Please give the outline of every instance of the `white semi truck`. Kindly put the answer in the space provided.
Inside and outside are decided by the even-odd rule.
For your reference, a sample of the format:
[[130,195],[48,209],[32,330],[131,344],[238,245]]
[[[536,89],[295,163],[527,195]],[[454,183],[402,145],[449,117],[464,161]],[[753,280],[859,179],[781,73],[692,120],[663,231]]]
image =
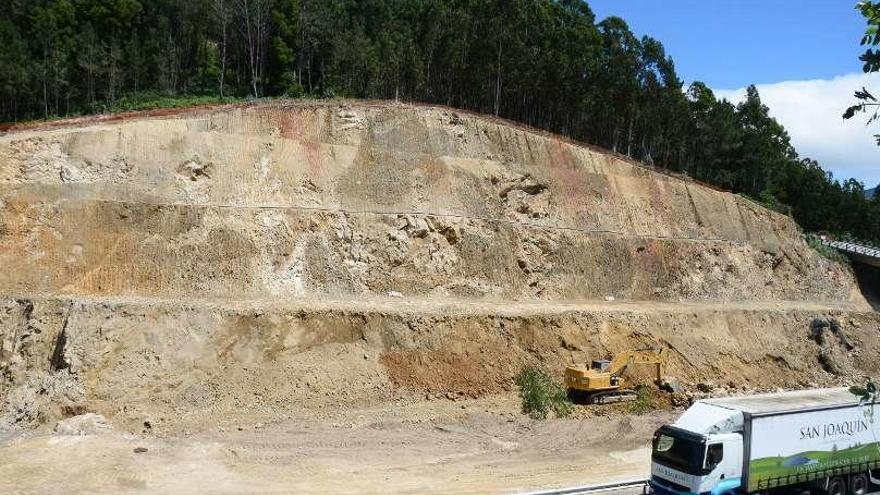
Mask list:
[[674,423],[657,429],[653,441],[650,490],[659,495],[711,494],[722,495],[781,492],[800,493],[807,491],[831,495],[864,495],[880,482],[880,406],[865,405],[844,387],[702,400],[695,403]]

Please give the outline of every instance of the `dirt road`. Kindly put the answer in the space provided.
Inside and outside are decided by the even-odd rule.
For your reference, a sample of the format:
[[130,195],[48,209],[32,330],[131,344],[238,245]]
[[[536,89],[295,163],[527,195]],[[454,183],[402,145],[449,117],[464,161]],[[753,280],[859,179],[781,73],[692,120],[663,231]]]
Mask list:
[[648,467],[648,438],[659,424],[670,419],[670,412],[641,416],[608,416],[534,422],[516,413],[517,404],[513,397],[497,397],[467,401],[402,402],[389,407],[353,411],[327,421],[280,420],[269,425],[243,423],[238,427],[167,438],[113,432],[86,436],[64,436],[46,433],[30,433],[6,440],[0,449],[0,493],[17,494],[42,493],[318,493],[458,493],[465,494],[506,493],[644,477]]
[[241,310],[276,310],[321,312],[336,311],[407,314],[442,315],[488,315],[512,317],[560,314],[569,312],[682,313],[733,311],[869,311],[871,307],[866,301],[854,298],[848,301],[818,302],[790,300],[756,301],[687,301],[679,302],[657,301],[597,300],[537,300],[533,299],[513,300],[470,299],[445,297],[392,297],[376,296],[304,298],[282,300],[269,298],[251,299],[216,298],[187,298],[184,302],[177,298],[126,296],[100,297],[96,296],[44,297],[22,294],[14,297],[35,300],[60,300],[82,304],[108,304],[115,305],[128,304],[158,308],[180,306],[183,302],[187,306],[212,309]]

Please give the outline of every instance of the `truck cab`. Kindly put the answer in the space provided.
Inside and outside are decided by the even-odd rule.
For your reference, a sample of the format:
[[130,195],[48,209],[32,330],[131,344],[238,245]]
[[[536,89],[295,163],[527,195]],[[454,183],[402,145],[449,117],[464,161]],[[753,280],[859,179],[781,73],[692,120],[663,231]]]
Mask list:
[[797,493],[805,492],[826,495],[865,495],[880,484],[880,422],[873,417],[873,405],[863,403],[846,388],[795,391],[701,400],[695,403],[673,424],[663,426],[656,431],[652,444],[650,491],[660,495],[711,495]]
[[667,495],[700,494],[710,493],[716,495],[731,493],[740,487],[742,464],[742,435],[734,433],[698,436],[686,431],[667,426],[655,433],[653,444],[651,484],[656,493]]
[[740,487],[743,463],[743,441],[741,415],[740,422],[736,422],[736,414],[729,410],[716,408],[707,404],[697,403],[672,425],[666,425],[657,430],[653,438],[650,486],[653,492],[662,495],[710,494],[721,495],[736,492]]

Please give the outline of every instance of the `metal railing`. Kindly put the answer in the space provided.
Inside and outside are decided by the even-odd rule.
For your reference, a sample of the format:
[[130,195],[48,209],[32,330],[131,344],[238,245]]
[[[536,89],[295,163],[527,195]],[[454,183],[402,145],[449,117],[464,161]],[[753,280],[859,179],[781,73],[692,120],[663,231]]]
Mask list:
[[642,488],[646,487],[648,479],[640,479],[638,480],[631,480],[599,485],[578,486],[565,488],[554,489],[543,491],[537,491],[518,494],[520,495],[571,495],[590,494],[630,488]]
[[831,240],[824,240],[820,239],[821,244],[834,248],[841,251],[880,259],[880,248],[868,245],[859,244],[851,242]]

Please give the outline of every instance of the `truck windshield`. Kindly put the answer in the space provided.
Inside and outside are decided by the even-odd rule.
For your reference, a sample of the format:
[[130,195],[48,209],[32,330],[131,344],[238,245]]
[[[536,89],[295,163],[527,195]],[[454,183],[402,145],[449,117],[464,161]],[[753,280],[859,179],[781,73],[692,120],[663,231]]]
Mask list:
[[689,474],[699,475],[703,470],[703,460],[705,449],[705,444],[701,442],[675,434],[675,432],[661,430],[654,436],[652,459],[658,463]]

